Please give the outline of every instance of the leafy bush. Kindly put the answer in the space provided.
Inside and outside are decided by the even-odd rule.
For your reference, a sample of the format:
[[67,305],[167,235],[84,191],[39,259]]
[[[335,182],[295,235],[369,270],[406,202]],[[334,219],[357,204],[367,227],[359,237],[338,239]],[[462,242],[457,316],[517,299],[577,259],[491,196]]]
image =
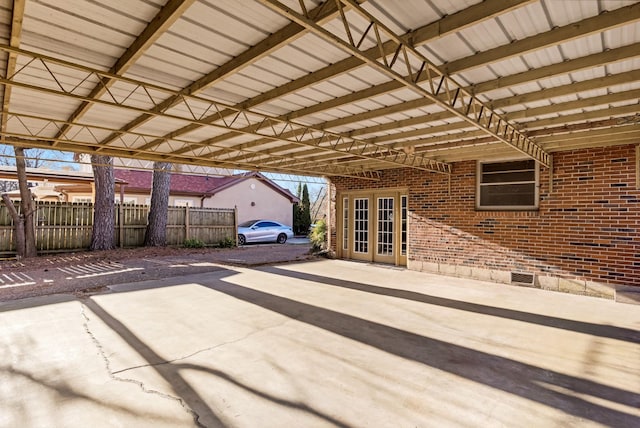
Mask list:
[[236,240],[230,237],[227,237],[220,241],[219,240],[218,246],[221,248],[231,248],[236,246]]
[[317,252],[322,250],[326,247],[327,229],[326,221],[323,219],[317,221],[315,226],[309,234],[309,239],[312,245],[312,250]]
[[192,239],[186,239],[182,245],[186,248],[202,248],[205,246],[204,242],[200,240],[195,238],[190,238]]

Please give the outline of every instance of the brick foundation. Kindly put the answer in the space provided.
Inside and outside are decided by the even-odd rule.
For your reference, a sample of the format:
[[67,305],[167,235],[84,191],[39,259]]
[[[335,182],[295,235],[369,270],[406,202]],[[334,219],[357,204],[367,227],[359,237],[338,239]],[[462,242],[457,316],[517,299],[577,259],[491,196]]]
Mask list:
[[[454,163],[450,183],[447,176],[413,169],[397,169],[384,171],[380,183],[339,177],[331,180],[336,192],[368,188],[405,187],[409,188],[409,268],[446,274],[505,282],[511,271],[534,273],[536,277],[533,286],[553,290],[613,297],[614,285],[640,286],[640,191],[636,188],[635,145],[627,145],[554,153],[553,192],[549,191],[549,171],[545,167],[540,170],[540,202],[538,211],[477,211],[475,205],[476,161]],[[333,239],[335,243],[335,225],[332,225]]]

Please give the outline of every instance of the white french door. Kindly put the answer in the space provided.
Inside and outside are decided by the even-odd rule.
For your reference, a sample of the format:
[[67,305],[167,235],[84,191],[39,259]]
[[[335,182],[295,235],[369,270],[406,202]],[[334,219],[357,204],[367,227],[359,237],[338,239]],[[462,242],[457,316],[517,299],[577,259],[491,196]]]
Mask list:
[[337,248],[338,256],[344,258],[400,265],[406,265],[407,249],[407,211],[408,198],[404,191],[394,190],[392,191],[377,191],[345,193],[338,200],[337,212],[341,213],[337,219],[338,244]]

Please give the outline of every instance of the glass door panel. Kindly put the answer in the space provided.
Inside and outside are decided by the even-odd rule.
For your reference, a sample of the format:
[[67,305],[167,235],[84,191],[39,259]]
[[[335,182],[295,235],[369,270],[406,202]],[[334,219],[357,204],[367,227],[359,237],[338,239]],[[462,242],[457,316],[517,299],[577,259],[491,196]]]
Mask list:
[[366,260],[370,259],[370,245],[369,241],[370,237],[369,228],[369,198],[353,198],[353,236],[352,257],[359,259]]

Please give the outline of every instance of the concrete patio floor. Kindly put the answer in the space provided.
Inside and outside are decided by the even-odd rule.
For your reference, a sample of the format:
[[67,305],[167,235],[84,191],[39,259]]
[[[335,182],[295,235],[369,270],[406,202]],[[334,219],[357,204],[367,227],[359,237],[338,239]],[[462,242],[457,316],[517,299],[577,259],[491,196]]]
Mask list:
[[122,426],[291,427],[592,426],[640,427],[640,305],[627,305],[600,299],[442,276],[336,260],[317,261],[255,268],[227,267],[209,273],[112,286],[109,293],[90,295],[57,295],[0,303],[0,427],[118,427]]

